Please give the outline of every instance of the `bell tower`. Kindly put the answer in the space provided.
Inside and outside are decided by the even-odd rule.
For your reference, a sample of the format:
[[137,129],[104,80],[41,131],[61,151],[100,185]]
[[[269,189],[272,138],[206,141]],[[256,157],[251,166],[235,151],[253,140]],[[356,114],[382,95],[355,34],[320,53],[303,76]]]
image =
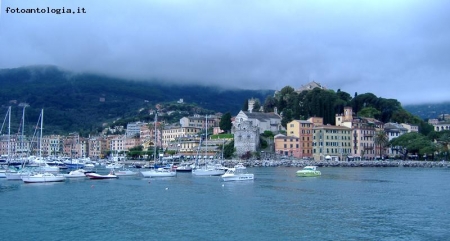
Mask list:
[[352,107],[344,107],[344,116],[343,121],[346,122],[352,122],[353,118]]

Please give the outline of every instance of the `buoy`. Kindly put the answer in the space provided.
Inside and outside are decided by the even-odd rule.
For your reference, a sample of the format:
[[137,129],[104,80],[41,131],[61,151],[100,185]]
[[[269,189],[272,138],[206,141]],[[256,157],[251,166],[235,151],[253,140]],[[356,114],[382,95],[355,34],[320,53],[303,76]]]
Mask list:
[[165,190],[168,190],[170,188],[166,187]]
[[222,184],[222,187],[224,187],[224,184]]

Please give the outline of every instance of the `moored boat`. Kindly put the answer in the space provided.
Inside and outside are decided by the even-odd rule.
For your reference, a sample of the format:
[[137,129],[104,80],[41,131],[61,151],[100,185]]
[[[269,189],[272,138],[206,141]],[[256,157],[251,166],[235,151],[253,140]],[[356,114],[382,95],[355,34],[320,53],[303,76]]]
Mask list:
[[133,176],[138,174],[138,172],[135,172],[128,169],[124,169],[120,170],[115,170],[114,173],[115,175],[120,176]]
[[317,166],[305,166],[302,170],[298,170],[296,173],[297,176],[306,177],[311,177],[320,176],[321,174],[321,172],[317,170]]
[[38,173],[26,176],[22,176],[21,179],[22,179],[24,183],[36,183],[55,182],[60,182],[65,181],[66,178],[64,176],[60,175],[56,175],[51,173],[46,172],[44,173]]
[[81,178],[86,177],[85,172],[86,171],[82,169],[79,169],[71,171],[67,174],[62,174],[67,178]]
[[106,175],[102,175],[97,173],[88,173],[84,174],[87,175],[85,176],[91,179],[114,179],[118,178],[118,176],[113,174],[113,172],[111,172]]
[[176,175],[176,169],[157,168],[146,171],[141,171],[142,176],[145,177],[175,177]]
[[246,168],[238,167],[239,168],[233,167],[235,168],[229,168],[226,173],[221,176],[224,182],[225,181],[237,181],[254,180],[254,174],[250,173],[247,173]]

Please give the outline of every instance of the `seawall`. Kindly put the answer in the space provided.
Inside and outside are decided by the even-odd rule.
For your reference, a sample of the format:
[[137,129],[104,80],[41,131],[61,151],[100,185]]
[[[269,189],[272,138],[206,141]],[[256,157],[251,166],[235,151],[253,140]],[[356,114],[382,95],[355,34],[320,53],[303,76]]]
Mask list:
[[231,167],[240,162],[249,167],[276,167],[280,166],[287,167],[302,167],[311,165],[315,166],[324,167],[411,167],[434,168],[432,167],[441,168],[450,168],[450,162],[446,161],[405,161],[401,160],[383,161],[318,161],[296,160],[225,160],[223,164],[224,166]]

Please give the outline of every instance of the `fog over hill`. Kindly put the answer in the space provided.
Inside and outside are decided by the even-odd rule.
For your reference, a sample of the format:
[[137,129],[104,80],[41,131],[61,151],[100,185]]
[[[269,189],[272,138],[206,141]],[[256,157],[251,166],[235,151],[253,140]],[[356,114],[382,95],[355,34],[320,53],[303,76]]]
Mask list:
[[229,112],[234,116],[240,110],[246,99],[254,97],[262,101],[269,95],[273,95],[274,91],[270,90],[256,90],[228,89],[203,85],[184,85],[166,84],[160,81],[137,81],[114,78],[102,75],[85,73],[76,73],[62,70],[54,66],[33,66],[28,67],[0,70],[0,101],[5,114],[7,106],[13,105],[13,121],[17,126],[22,114],[22,108],[18,105],[25,102],[30,106],[26,108],[26,121],[30,127],[37,121],[40,109],[44,108],[44,120],[47,132],[52,133],[67,132],[83,130],[88,131],[95,131],[101,128],[102,123],[111,122],[118,119],[133,118],[137,120],[149,117],[148,111],[155,108],[156,103],[174,102],[183,99],[186,106],[190,107],[191,111],[201,114],[206,112]]

